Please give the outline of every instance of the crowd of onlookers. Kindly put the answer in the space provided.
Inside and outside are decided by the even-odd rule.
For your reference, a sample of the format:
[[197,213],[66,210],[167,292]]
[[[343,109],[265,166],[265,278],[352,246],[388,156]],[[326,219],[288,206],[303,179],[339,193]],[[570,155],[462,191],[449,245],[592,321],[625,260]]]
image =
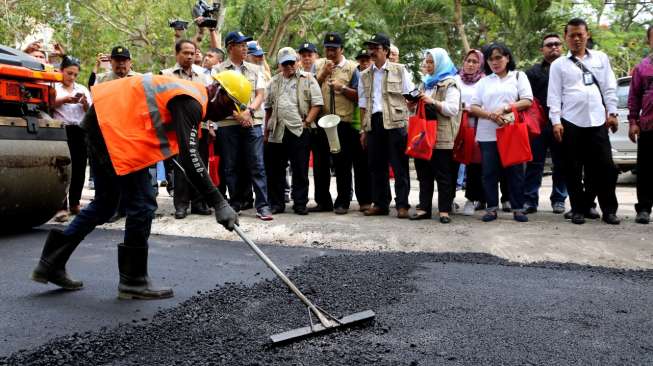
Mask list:
[[[440,223],[449,223],[453,212],[471,216],[483,209],[482,221],[495,221],[499,211],[511,212],[515,221],[524,222],[539,209],[539,196],[547,151],[552,156],[553,185],[550,197],[552,211],[580,225],[588,218],[618,225],[616,187],[618,172],[612,160],[609,132],[618,129],[616,82],[607,54],[587,47],[591,31],[582,19],[571,19],[561,32],[544,35],[541,42],[542,61],[521,72],[510,48],[497,42],[466,52],[458,67],[444,48],[426,49],[421,58],[420,75],[414,75],[400,62],[399,51],[387,35],[378,32],[357,51],[353,60],[345,57],[343,33],[327,32],[320,47],[308,42],[278,50],[272,69],[260,44],[238,31],[228,32],[220,49],[215,29],[209,30],[211,47],[202,53],[195,40],[184,39],[181,33],[176,34],[174,66],[160,71],[164,75],[209,84],[214,82],[212,75],[224,70],[236,70],[253,85],[249,103],[244,110],[222,121],[203,121],[200,147],[205,166],[212,155],[219,156],[219,187],[236,211],[254,208],[259,219],[268,220],[285,211],[288,202],[296,215],[329,211],[340,215],[348,213],[354,196],[364,216],[388,215],[392,196],[389,178],[393,177],[396,217],[414,220],[431,219],[434,190],[437,183],[437,213]],[[629,99],[630,140],[638,143],[636,223],[649,223],[653,195],[653,56],[647,56],[633,71]],[[92,102],[91,92],[77,81],[81,61],[68,55],[61,57],[62,82],[56,86],[55,117],[65,122],[72,161],[72,177],[68,201],[56,218],[65,221],[67,213],[78,214],[87,161],[84,133],[78,125]],[[430,159],[413,159],[419,185],[419,203],[411,211],[408,146],[414,142],[406,127],[419,110],[424,110],[428,124],[438,122]],[[207,215],[212,211],[171,162],[164,162],[164,181],[173,197],[176,219],[183,219],[189,213]],[[529,161],[506,165],[505,131],[535,110],[544,122],[523,141],[533,157]],[[130,50],[116,45],[109,55],[99,55],[87,85],[93,85],[133,75]],[[324,115],[337,115],[340,121],[336,128],[340,152],[332,153],[327,133],[317,122]],[[462,166],[458,153],[462,129],[473,128],[474,157]],[[466,201],[461,208],[453,201],[459,186],[464,185]],[[312,165],[315,204],[309,207],[309,174]],[[26,51],[46,62],[43,52],[33,47]],[[331,175],[335,175],[336,197],[330,194]],[[646,38],[653,50],[653,31],[649,27]],[[153,183],[156,187],[157,170],[152,167]],[[120,207],[114,219],[125,215]],[[566,209],[567,196],[572,209]]]

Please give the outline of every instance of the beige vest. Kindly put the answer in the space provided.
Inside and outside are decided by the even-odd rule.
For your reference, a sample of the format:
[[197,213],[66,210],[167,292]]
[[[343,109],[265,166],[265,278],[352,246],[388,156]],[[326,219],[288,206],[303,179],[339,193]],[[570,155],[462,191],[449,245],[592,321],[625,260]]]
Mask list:
[[[311,102],[312,98],[311,93],[311,81],[314,77],[310,74],[302,71],[297,71],[294,77],[298,78],[297,83],[297,102],[299,115],[304,119],[311,107]],[[280,143],[283,141],[275,141],[273,137],[275,130],[279,125],[278,116],[278,103],[274,102],[272,106],[272,111],[267,125],[267,129],[269,132],[269,141]],[[283,76],[280,72],[272,78],[270,88],[270,99],[275,100],[279,97]]]
[[[114,80],[121,78],[112,71],[108,72],[102,73],[97,75],[95,84],[98,84]],[[135,72],[131,69],[126,76],[127,77],[128,77],[136,75],[140,75],[140,73]]]
[[[382,81],[383,117],[383,124],[385,129],[406,128],[408,117],[408,111],[406,101],[402,93],[403,91],[404,65],[388,61]],[[363,92],[367,100],[366,112],[362,124],[361,128],[367,131],[371,131],[372,98],[373,94],[372,90],[373,78],[373,67],[369,67],[361,73],[359,82],[363,84]]]
[[[330,77],[325,80],[321,86],[322,95],[324,100],[324,106],[322,111],[322,115],[332,114],[336,114],[341,117],[341,122],[352,122],[356,103],[348,99],[342,94],[334,94],[335,98],[335,112],[331,110],[331,97],[330,88],[327,81],[331,79],[336,80],[347,86],[349,86],[351,80],[356,71],[357,65],[355,62],[346,59],[344,67],[335,67]],[[316,67],[318,76],[326,63],[327,59],[323,58],[316,61]]]
[[[250,99],[252,102],[256,96],[256,82],[258,78],[258,74],[260,72],[260,66],[244,61],[243,62],[240,71],[252,85],[252,93]],[[213,67],[213,71],[216,73],[227,70],[235,70],[235,66],[228,57],[225,61]],[[255,111],[253,118],[254,124],[257,125],[261,124],[264,117],[264,113],[261,107]],[[238,125],[239,123],[232,118],[217,122],[219,126],[223,126]],[[258,85],[258,88],[265,89],[265,86]]]
[[[436,114],[438,123],[437,130],[437,139],[434,149],[453,149],[455,139],[459,130],[462,114],[462,102],[459,100],[459,113],[454,116],[445,116],[438,111]],[[453,78],[447,78],[437,83],[436,87],[430,97],[436,101],[441,102],[445,101],[447,92],[449,88],[461,89]],[[423,90],[423,85],[421,85],[419,89]]]

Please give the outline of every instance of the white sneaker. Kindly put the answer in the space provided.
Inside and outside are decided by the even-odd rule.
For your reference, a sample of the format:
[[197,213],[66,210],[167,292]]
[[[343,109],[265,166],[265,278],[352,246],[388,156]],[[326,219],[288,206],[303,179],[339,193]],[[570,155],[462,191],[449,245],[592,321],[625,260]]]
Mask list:
[[467,200],[463,208],[463,215],[468,216],[473,216],[475,211],[475,204],[473,201]]

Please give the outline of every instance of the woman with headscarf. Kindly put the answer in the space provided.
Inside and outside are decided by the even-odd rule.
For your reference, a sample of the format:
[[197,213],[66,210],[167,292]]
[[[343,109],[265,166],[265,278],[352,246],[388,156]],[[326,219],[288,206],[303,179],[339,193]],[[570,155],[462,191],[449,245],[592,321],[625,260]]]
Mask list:
[[445,224],[451,222],[450,214],[455,194],[455,184],[459,165],[453,161],[453,144],[459,128],[461,112],[461,94],[460,87],[455,79],[457,71],[447,52],[441,48],[434,48],[426,51],[423,62],[423,68],[424,72],[423,81],[419,88],[421,92],[421,99],[424,103],[427,111],[435,114],[437,121],[437,138],[432,157],[429,161],[415,159],[415,165],[420,186],[419,206],[410,219],[417,220],[431,218],[432,202],[434,190],[434,179],[437,183],[438,191],[438,209],[440,222]]

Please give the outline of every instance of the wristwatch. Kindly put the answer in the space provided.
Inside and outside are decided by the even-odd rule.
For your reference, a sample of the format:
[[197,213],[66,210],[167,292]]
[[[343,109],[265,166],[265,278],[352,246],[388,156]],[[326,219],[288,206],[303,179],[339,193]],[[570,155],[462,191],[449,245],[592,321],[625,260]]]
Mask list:
[[248,107],[247,109],[250,113],[251,116],[254,116],[256,110],[251,107]]
[[609,116],[612,117],[618,117],[618,113],[610,113]]

